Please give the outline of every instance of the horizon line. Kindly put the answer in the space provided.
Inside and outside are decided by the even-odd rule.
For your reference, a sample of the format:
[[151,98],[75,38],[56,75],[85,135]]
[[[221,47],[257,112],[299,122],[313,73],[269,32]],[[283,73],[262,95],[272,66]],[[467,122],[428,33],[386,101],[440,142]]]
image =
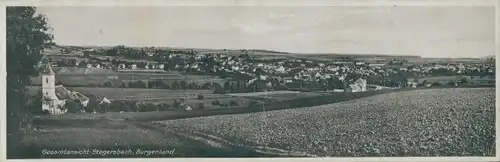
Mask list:
[[431,59],[435,58],[436,59],[471,59],[492,58],[490,57],[496,58],[496,54],[492,54],[483,56],[475,57],[429,57],[417,55],[392,54],[384,54],[362,53],[337,53],[333,52],[329,53],[299,53],[283,51],[279,50],[265,49],[260,48],[258,49],[252,49],[224,48],[207,48],[187,47],[183,47],[161,46],[147,46],[125,45],[81,45],[67,44],[63,44],[53,43],[57,46],[66,46],[89,47],[112,47],[121,46],[135,48],[153,47],[156,48],[170,48],[187,49],[191,49],[195,50],[197,49],[220,50],[243,50],[254,51],[259,50],[271,52],[276,53],[280,53],[284,55],[319,55],[355,55],[353,56],[360,55],[368,55],[388,57],[414,57]]

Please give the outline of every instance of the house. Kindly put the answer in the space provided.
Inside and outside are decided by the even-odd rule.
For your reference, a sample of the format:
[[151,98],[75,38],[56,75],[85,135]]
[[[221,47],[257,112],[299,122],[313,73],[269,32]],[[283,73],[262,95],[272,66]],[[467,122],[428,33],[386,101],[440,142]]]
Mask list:
[[188,105],[186,105],[185,111],[191,111],[193,109]]
[[281,73],[285,73],[285,68],[282,66],[281,66],[275,70],[277,71],[275,72]]
[[42,67],[41,71],[42,79],[42,103],[42,111],[47,111],[51,114],[56,115],[65,114],[67,111],[67,109],[62,109],[65,105],[67,100],[74,100],[79,101],[84,107],[89,103],[89,98],[77,92],[72,92],[68,90],[62,85],[55,85],[55,74],[52,69],[49,63]]
[[110,100],[105,97],[102,97],[98,98],[99,105],[100,104],[109,104],[112,102]]
[[408,87],[415,88],[416,88],[418,84],[419,84],[417,79],[409,78],[407,81],[407,83]]
[[367,91],[367,83],[366,79],[360,78],[357,80],[352,84],[348,85],[348,86],[345,91],[346,92],[362,92]]
[[180,102],[180,107],[184,109],[185,111],[189,111],[193,110],[192,107],[185,103],[184,104],[184,99],[182,99],[180,100],[181,104]]
[[111,66],[111,62],[104,62],[100,64],[102,64],[101,68],[102,67],[103,68],[110,69],[112,65]]
[[371,67],[381,67],[385,65],[385,63],[372,63],[368,65]]

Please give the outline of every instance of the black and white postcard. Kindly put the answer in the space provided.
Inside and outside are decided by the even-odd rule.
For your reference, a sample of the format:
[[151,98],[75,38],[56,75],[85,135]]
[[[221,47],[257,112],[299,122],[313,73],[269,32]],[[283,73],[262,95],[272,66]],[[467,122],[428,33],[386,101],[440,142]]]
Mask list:
[[335,3],[324,1],[219,1],[210,2],[192,1],[185,2],[93,1],[64,1],[13,2],[5,3],[4,37],[2,65],[2,104],[2,138],[4,159],[116,159],[143,158],[148,161],[153,158],[197,160],[193,158],[305,158],[309,160],[330,158],[381,160],[395,158],[402,160],[416,158],[444,160],[497,160],[496,98],[497,6],[497,1],[379,1],[385,3]]

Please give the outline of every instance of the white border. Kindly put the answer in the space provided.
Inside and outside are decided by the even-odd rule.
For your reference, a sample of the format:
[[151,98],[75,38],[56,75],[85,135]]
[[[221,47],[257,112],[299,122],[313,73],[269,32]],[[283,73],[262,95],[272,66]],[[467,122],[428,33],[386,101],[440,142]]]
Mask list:
[[[0,17],[4,20],[1,24],[0,36],[1,38],[0,50],[2,54],[0,58],[0,92],[0,106],[3,108],[0,112],[0,128],[2,132],[0,135],[0,161],[6,160],[6,146],[5,142],[6,138],[6,95],[6,68],[5,59],[6,55],[5,42],[6,35],[5,30],[6,24],[5,17],[5,6],[495,6],[496,34],[495,33],[496,53],[497,57],[500,50],[498,27],[500,27],[498,6],[500,6],[500,0],[340,0],[336,1],[326,0],[162,0],[67,0],[3,0],[3,5],[0,11]],[[270,160],[283,161],[330,161],[334,160],[347,161],[446,161],[500,161],[499,155],[500,153],[499,145],[500,140],[497,139],[496,148],[496,157],[392,157],[384,158],[366,157],[344,158],[260,158],[256,159],[248,158],[153,158],[146,158],[142,159],[136,158],[94,159],[87,159],[85,160],[106,161],[120,161],[120,162],[141,160],[142,161],[198,161],[223,162],[248,161],[259,160],[266,161]],[[28,160],[8,160],[12,161],[76,161],[76,159],[50,159]],[[500,120],[497,116],[496,121],[496,131],[497,137],[500,132]],[[496,102],[496,115],[499,111],[500,104]],[[500,90],[496,89],[496,96],[498,97]],[[500,65],[500,61],[496,61],[496,66]],[[500,81],[496,79],[496,84],[499,85]],[[497,69],[496,75],[500,74]]]
[[14,5],[15,6],[395,6],[393,5],[402,6],[494,6],[496,0],[338,0],[334,1],[330,0],[139,0],[141,1],[133,0],[4,0],[6,5],[10,6]]

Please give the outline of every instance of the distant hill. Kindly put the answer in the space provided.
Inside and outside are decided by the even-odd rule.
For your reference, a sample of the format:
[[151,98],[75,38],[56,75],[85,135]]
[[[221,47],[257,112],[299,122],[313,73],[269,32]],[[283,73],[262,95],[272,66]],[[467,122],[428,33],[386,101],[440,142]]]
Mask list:
[[285,52],[276,51],[268,50],[257,49],[254,49],[250,50],[246,50],[248,51],[255,52],[270,53],[285,54],[291,54],[293,53]]
[[481,58],[486,59],[490,59],[490,58],[494,59],[497,57],[494,55],[489,55]]
[[[347,53],[297,53],[277,51],[272,50],[258,49],[220,49],[198,48],[176,47],[154,47],[154,48],[166,50],[184,51],[189,50],[193,50],[197,52],[204,53],[213,53],[215,52],[220,53],[224,53],[232,55],[240,55],[246,53],[253,55],[265,55],[269,56],[292,57],[307,58],[312,57],[331,58],[349,57],[354,58],[377,58],[390,59],[394,58],[399,59],[420,59],[420,56],[389,54],[359,54],[351,53],[353,54]],[[113,46],[86,46],[64,45],[56,45],[54,49],[67,48],[78,49],[103,48],[105,49],[115,47]],[[132,48],[144,48],[137,46],[126,46]],[[152,47],[151,45],[147,47]]]

